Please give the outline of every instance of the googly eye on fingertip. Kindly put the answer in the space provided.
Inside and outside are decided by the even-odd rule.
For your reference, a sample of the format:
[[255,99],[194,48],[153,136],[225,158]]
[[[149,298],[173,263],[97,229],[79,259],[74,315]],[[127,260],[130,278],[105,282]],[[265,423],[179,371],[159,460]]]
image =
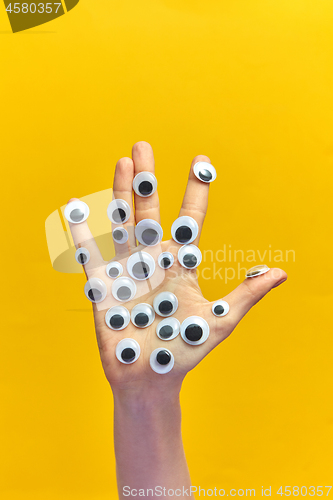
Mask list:
[[144,328],[150,326],[153,322],[155,318],[155,312],[151,305],[145,303],[141,303],[136,305],[131,312],[131,320],[134,325],[139,328]]
[[119,277],[112,283],[111,292],[115,299],[122,302],[126,302],[134,298],[137,290],[135,282],[131,278],[125,277]]
[[107,213],[109,220],[115,224],[121,224],[127,222],[130,216],[131,212],[129,204],[125,200],[119,199],[114,199],[108,206]]
[[178,260],[180,264],[184,267],[188,269],[193,269],[199,266],[201,262],[202,258],[202,256],[201,252],[197,246],[191,244],[189,245],[185,245],[180,248],[178,252]]
[[139,281],[145,280],[150,278],[153,274],[155,270],[155,262],[152,256],[146,252],[140,251],[136,252],[129,257],[127,261],[127,270],[131,277]]
[[84,265],[88,263],[90,259],[90,255],[89,251],[85,248],[81,247],[82,248],[78,248],[75,253],[75,258],[78,263],[82,265]]
[[123,244],[127,242],[129,237],[128,233],[126,229],[121,227],[118,227],[112,231],[112,236],[114,241],[119,244]]
[[181,216],[173,222],[171,229],[172,238],[178,243],[183,245],[188,244],[194,241],[198,234],[199,230],[197,222],[193,218],[189,216]]
[[107,311],[105,317],[105,322],[108,327],[113,330],[122,330],[127,327],[130,321],[130,314],[128,310],[123,306],[114,306]]
[[247,270],[246,274],[246,278],[250,278],[258,276],[263,274],[269,271],[271,269],[266,265],[257,265],[259,266],[255,266],[248,270]]
[[159,322],[156,328],[156,333],[159,338],[166,341],[172,340],[177,337],[180,331],[180,323],[176,318],[172,317],[168,317]]
[[168,269],[172,266],[174,262],[174,258],[172,254],[169,252],[162,252],[158,257],[158,265],[163,269]]
[[163,230],[159,223],[154,220],[150,219],[143,219],[136,225],[135,230],[135,234],[136,238],[142,245],[149,246],[154,246],[161,242],[163,235]]
[[84,287],[84,292],[86,296],[90,301],[94,303],[98,303],[102,302],[105,298],[107,294],[107,288],[105,284],[101,279],[97,278],[90,278],[86,283]]
[[64,214],[66,219],[71,223],[74,224],[78,224],[84,222],[88,217],[90,212],[89,208],[87,204],[79,200],[75,200],[73,201],[68,203],[64,210]]
[[152,353],[150,357],[150,365],[154,372],[161,374],[165,374],[171,371],[174,365],[174,357],[172,353],[168,349],[156,348]]
[[229,311],[229,305],[226,301],[222,300],[217,300],[212,306],[212,311],[215,316],[220,317],[225,316]]
[[123,266],[119,262],[113,261],[114,262],[110,262],[106,267],[106,272],[107,276],[113,279],[115,279],[119,277],[123,274]]
[[182,322],[180,332],[181,336],[185,342],[191,345],[199,345],[203,343],[208,339],[209,335],[209,326],[207,322],[203,318],[196,316],[191,316],[186,319]]
[[139,358],[140,354],[140,345],[133,339],[129,338],[125,338],[118,343],[116,347],[116,356],[119,361],[124,364],[131,364],[135,362]]
[[177,298],[173,293],[169,292],[162,292],[154,298],[153,305],[155,311],[158,315],[167,317],[173,315],[176,311],[178,307],[178,302]]
[[151,196],[155,192],[157,188],[157,180],[153,173],[145,171],[146,172],[141,172],[136,175],[133,180],[133,189],[138,196],[145,197]]
[[209,163],[207,162],[198,162],[194,165],[193,169],[194,175],[201,181],[207,183],[213,182],[216,178],[217,176],[215,168]]

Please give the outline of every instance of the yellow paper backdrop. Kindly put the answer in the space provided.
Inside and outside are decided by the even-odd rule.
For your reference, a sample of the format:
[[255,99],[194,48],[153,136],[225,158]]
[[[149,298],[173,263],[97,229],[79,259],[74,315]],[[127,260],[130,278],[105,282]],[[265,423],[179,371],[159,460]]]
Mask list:
[[[210,206],[200,247],[216,252],[225,244],[233,249],[295,250],[295,262],[277,263],[289,273],[289,281],[269,294],[242,322],[232,336],[187,377],[182,394],[184,440],[193,483],[201,487],[258,488],[272,486],[272,493],[282,485],[332,485],[333,404],[332,398],[332,218],[333,112],[333,6],[331,0],[129,0],[121,3],[108,0],[83,0],[67,15],[35,29],[13,35],[4,9],[0,7],[2,314],[0,361],[1,412],[0,489],[3,500],[104,500],[116,497],[112,428],[112,397],[100,364],[94,334],[92,314],[83,293],[83,274],[60,274],[51,268],[44,231],[45,218],[72,198],[111,188],[116,159],[130,155],[132,143],[144,139],[154,146],[163,224],[167,237],[178,213],[192,157],[207,153],[218,172],[218,180],[211,186]],[[223,296],[241,281],[202,280],[202,289],[209,300]]]

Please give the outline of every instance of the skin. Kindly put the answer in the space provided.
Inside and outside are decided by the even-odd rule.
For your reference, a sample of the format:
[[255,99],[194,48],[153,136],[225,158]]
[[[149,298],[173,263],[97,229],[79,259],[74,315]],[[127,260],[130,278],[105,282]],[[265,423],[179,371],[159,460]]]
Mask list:
[[[138,293],[133,301],[123,304],[130,312],[136,304],[144,302],[152,305],[154,297],[164,291],[172,291],[178,299],[179,306],[174,316],[181,322],[191,315],[200,316],[208,322],[210,331],[207,341],[200,345],[194,346],[185,343],[180,335],[168,342],[160,340],[156,334],[156,326],[162,318],[157,316],[150,327],[139,329],[131,323],[122,331],[113,331],[105,325],[105,313],[108,308],[122,304],[113,298],[110,292],[112,280],[105,275],[106,264],[90,232],[87,222],[79,224],[70,224],[75,246],[89,249],[91,257],[89,262],[84,268],[87,278],[99,277],[108,285],[108,296],[103,302],[93,305],[97,341],[104,372],[113,392],[114,400],[114,437],[119,498],[129,498],[122,493],[125,486],[138,490],[160,486],[175,489],[190,489],[191,482],[181,438],[181,415],[179,395],[184,377],[191,370],[214,348],[230,335],[243,316],[272,289],[287,280],[287,274],[281,269],[272,269],[263,275],[247,279],[225,297],[216,297],[228,301],[231,310],[226,316],[218,318],[211,313],[212,304],[202,296],[195,270],[188,270],[181,266],[177,260],[178,244],[172,240],[163,242],[158,246],[145,249],[156,260],[161,251],[170,251],[176,259],[170,270],[162,271],[157,265],[152,280],[152,290],[147,289],[147,282],[137,282]],[[126,245],[114,244],[117,254],[114,260],[121,262],[124,269],[124,276],[128,276],[126,262],[129,255],[137,251],[133,229],[136,223],[144,219],[160,220],[158,193],[144,199],[134,193],[134,213],[132,184],[134,177],[138,172],[155,170],[153,151],[148,142],[135,143],[132,150],[132,158],[122,158],[117,162],[114,180],[114,198],[124,199],[131,207],[131,217],[123,226],[129,231],[129,239]],[[199,161],[211,162],[207,156],[199,155],[192,160],[187,186],[179,216],[188,215],[195,219],[199,227],[199,234],[193,244],[198,245],[208,203],[209,185],[198,180],[193,173],[193,166]],[[174,355],[175,365],[169,373],[163,375],[155,373],[150,367],[149,360],[151,352],[158,347],[169,349]],[[140,344],[141,354],[137,361],[129,365],[121,364],[114,354],[118,342],[124,338],[133,338]]]

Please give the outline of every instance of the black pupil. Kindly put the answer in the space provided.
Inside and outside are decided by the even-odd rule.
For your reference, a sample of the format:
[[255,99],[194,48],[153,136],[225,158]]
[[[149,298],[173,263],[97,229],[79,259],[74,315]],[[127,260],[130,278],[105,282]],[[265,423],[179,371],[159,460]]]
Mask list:
[[140,261],[133,265],[132,272],[136,279],[144,279],[148,277],[149,275],[150,269],[148,264]]
[[122,239],[122,235],[123,236],[121,231],[120,230],[116,230],[115,232],[114,230],[113,236],[115,240],[120,241]]
[[162,257],[161,263],[163,268],[165,268],[165,269],[169,267],[171,263],[170,259],[168,257],[164,257],[163,259]]
[[135,351],[131,348],[126,348],[122,351],[121,355],[121,359],[122,357],[123,361],[128,362],[132,361],[135,357]]
[[221,305],[217,305],[214,309],[215,314],[219,315],[223,314],[224,310],[223,306]]
[[207,181],[211,180],[212,179],[212,175],[210,171],[205,169],[200,171],[199,172],[199,176],[202,180]]
[[138,188],[139,192],[143,195],[148,195],[152,193],[153,187],[150,181],[144,181],[140,183]]
[[79,209],[74,209],[71,213],[70,215],[71,219],[75,222],[79,222],[80,221],[84,218],[84,213]]
[[126,218],[126,214],[124,210],[120,208],[119,208],[115,210],[114,211],[112,215],[112,216],[115,222],[119,223],[123,222]]
[[102,294],[98,289],[92,288],[88,291],[88,294],[89,298],[93,301],[97,301],[101,299],[102,298]]
[[149,318],[147,314],[145,313],[138,313],[135,317],[135,321],[136,325],[141,326],[146,326],[149,322]]
[[79,253],[78,259],[81,264],[84,264],[86,262],[87,258],[85,254],[81,253],[80,255]]
[[152,245],[156,243],[158,239],[158,233],[153,229],[145,229],[142,234],[142,238],[143,242],[147,245]]
[[118,289],[117,294],[118,298],[121,300],[128,300],[131,296],[131,290],[126,286],[122,286]]
[[194,342],[200,340],[203,334],[202,328],[198,325],[194,324],[190,324],[186,329],[185,331],[185,335],[187,339]]
[[169,325],[165,325],[159,330],[159,334],[161,338],[166,339],[171,337],[173,333],[173,328]]
[[193,254],[186,254],[183,259],[184,265],[187,267],[191,268],[195,267],[197,263],[197,259],[195,255]]
[[171,356],[169,352],[164,350],[162,350],[158,352],[156,358],[157,362],[161,365],[166,365],[170,362],[171,358]]
[[192,230],[187,226],[181,226],[176,230],[175,234],[177,241],[181,243],[185,243],[191,240],[192,236]]
[[159,311],[163,314],[169,314],[172,312],[173,308],[173,306],[171,302],[167,300],[163,300],[159,305]]
[[118,269],[114,267],[112,268],[110,268],[109,271],[109,276],[113,278],[117,277],[119,273]]
[[124,324],[124,319],[121,315],[117,314],[116,314],[112,316],[110,320],[110,325],[114,328],[121,328]]

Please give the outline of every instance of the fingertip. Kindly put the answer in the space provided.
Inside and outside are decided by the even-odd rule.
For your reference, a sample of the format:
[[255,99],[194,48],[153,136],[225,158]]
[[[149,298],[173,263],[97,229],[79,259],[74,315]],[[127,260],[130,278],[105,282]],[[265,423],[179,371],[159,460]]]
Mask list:
[[79,199],[77,198],[71,198],[67,203],[67,205],[71,202]]

